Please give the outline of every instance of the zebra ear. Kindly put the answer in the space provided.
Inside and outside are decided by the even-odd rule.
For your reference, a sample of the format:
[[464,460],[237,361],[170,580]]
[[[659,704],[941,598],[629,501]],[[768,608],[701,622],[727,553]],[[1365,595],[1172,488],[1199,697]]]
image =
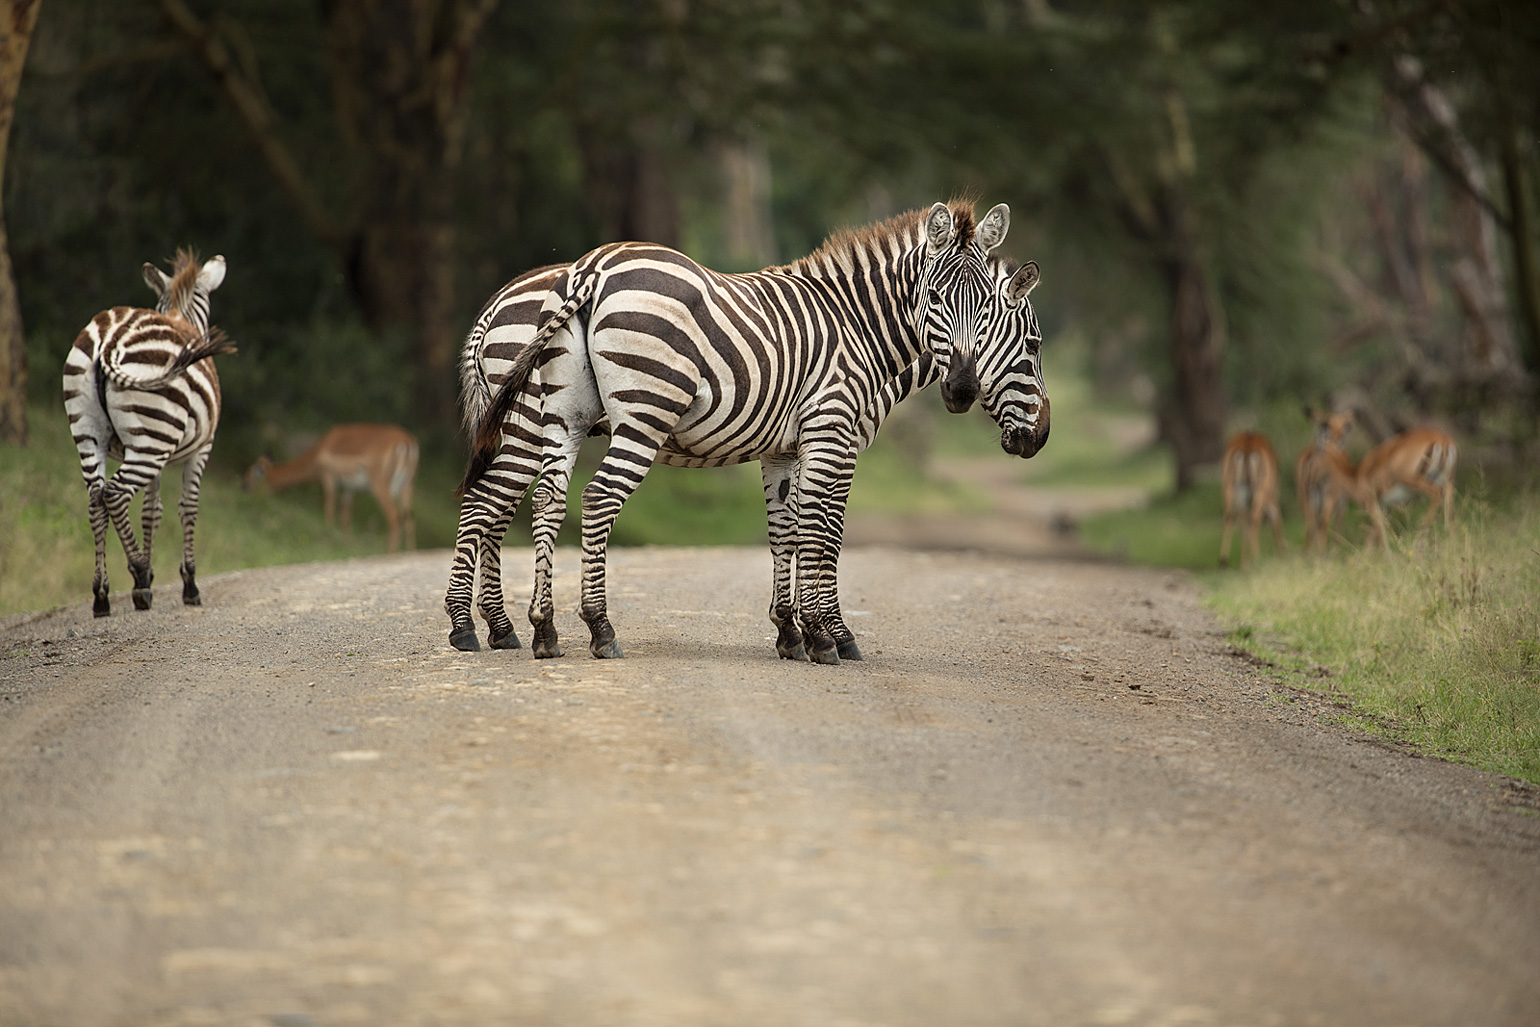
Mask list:
[[1012,302],[1018,302],[1025,298],[1036,286],[1040,280],[1040,271],[1035,261],[1028,261],[1013,274],[1006,287],[1007,298]]
[[991,252],[1004,241],[1009,227],[1010,213],[1008,205],[1001,202],[990,210],[978,226],[976,234],[977,241],[986,254]]
[[933,256],[951,243],[955,234],[955,224],[951,212],[945,203],[937,201],[929,211],[925,220],[925,228],[929,254]]
[[166,289],[169,285],[171,279],[152,263],[146,262],[142,268],[143,279],[150,288],[154,291],[158,298],[164,296]]
[[197,286],[206,294],[211,292],[218,288],[225,278],[226,270],[225,258],[221,255],[217,255],[204,264],[197,277]]

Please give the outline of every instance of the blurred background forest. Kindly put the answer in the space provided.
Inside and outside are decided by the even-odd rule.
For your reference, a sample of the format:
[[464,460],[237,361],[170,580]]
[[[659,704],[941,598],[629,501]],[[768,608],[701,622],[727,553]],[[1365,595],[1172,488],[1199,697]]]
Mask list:
[[28,409],[56,408],[59,367],[77,331],[104,306],[150,303],[137,269],[187,246],[228,257],[229,279],[213,299],[214,318],[241,346],[220,364],[226,403],[214,462],[231,470],[342,420],[397,421],[422,434],[429,461],[459,463],[453,356],[480,304],[513,274],[622,237],[668,242],[721,270],[751,269],[802,256],[838,225],[861,224],[959,193],[1012,204],[1011,254],[1044,266],[1038,305],[1057,373],[1085,377],[1097,396],[1150,409],[1181,489],[1207,474],[1231,429],[1287,416],[1303,434],[1302,403],[1355,405],[1371,439],[1419,421],[1450,426],[1468,454],[1517,459],[1534,440],[1540,329],[1534,214],[1540,110],[1540,5],[1518,0],[1306,0],[1286,5],[1234,0],[839,0],[564,0],[560,3],[429,0],[7,0],[9,10],[37,15],[18,80],[4,181],[4,227],[21,321],[0,316],[0,431],[24,440]]

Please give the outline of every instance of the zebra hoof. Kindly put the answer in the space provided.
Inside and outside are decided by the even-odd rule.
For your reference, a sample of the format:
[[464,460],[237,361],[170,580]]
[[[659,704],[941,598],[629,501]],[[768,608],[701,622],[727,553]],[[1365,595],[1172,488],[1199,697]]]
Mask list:
[[511,628],[502,634],[489,633],[489,644],[491,649],[522,649],[522,645],[515,631]]
[[623,651],[616,640],[612,639],[602,645],[591,647],[594,658],[601,659],[616,659],[623,658]]
[[452,647],[458,650],[471,652],[480,651],[480,645],[474,627],[468,627],[460,630],[451,632],[449,640]]
[[837,648],[837,653],[840,659],[846,661],[863,661],[863,656],[857,644],[853,638],[849,640],[838,643]]
[[808,661],[808,656],[805,644],[799,643],[795,647],[788,649],[783,649],[778,646],[778,653],[782,659],[799,661]]
[[189,606],[202,606],[201,595],[196,592],[189,594],[184,593],[183,598],[184,605]]
[[132,601],[136,610],[143,611],[150,610],[152,605],[152,590],[149,588],[134,588],[131,593]]
[[537,659],[549,659],[562,657],[564,654],[559,644],[552,644],[548,646],[543,646],[537,643],[532,649],[533,656]]
[[93,608],[93,616],[99,618],[110,616],[111,611],[110,606],[110,601],[106,595],[94,597]]
[[813,650],[811,654],[812,662],[824,665],[839,665],[842,661],[837,647],[832,646],[823,650]]

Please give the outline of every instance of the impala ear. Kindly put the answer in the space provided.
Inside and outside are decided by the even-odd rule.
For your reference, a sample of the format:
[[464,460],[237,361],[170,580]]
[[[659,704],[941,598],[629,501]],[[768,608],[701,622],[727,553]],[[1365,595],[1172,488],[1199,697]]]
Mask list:
[[142,268],[143,279],[158,297],[163,297],[171,279],[158,269],[154,264],[146,262]]
[[204,264],[197,277],[197,285],[205,294],[213,291],[218,288],[225,278],[226,270],[225,258],[221,255],[217,255]]
[[1028,261],[1013,274],[1006,287],[1007,298],[1013,303],[1021,301],[1036,287],[1040,280],[1040,273],[1038,265],[1033,261]]
[[976,238],[985,253],[991,252],[1004,241],[1009,227],[1010,213],[1008,205],[1001,202],[991,209],[977,227]]
[[925,230],[929,255],[933,256],[950,244],[955,236],[955,222],[949,209],[945,203],[937,201],[928,212],[925,221]]

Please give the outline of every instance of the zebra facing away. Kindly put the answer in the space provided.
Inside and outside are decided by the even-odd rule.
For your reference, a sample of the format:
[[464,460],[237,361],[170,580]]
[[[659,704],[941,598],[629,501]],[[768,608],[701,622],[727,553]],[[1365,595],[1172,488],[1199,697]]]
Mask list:
[[[156,310],[120,306],[101,312],[78,335],[64,365],[63,397],[88,494],[90,520],[95,542],[94,615],[110,615],[105,529],[110,518],[123,546],[134,581],[132,600],[138,610],[151,608],[152,541],[162,515],[159,479],[167,463],[184,462],[182,492],[178,506],[183,537],[182,575],[184,604],[199,605],[193,543],[201,477],[211,450],[222,402],[213,357],[236,349],[220,331],[208,329],[209,294],[223,282],[227,265],[220,255],[200,265],[194,253],[178,251],[170,277],[148,262],[143,267],[145,281],[159,296]],[[128,510],[135,493],[145,490],[142,514],[143,547],[137,545]],[[109,456],[122,464],[109,478],[106,473]]]
[[[1009,225],[1003,203],[975,224],[970,206],[939,204],[863,230],[838,234],[809,258],[749,275],[719,275],[666,248],[633,242],[600,247],[568,269],[547,269],[518,280],[489,304],[467,344],[467,355],[486,341],[477,332],[540,320],[541,327],[518,351],[493,399],[478,398],[467,373],[467,420],[477,428],[449,593],[452,645],[475,646],[469,608],[478,554],[484,571],[482,607],[496,647],[518,644],[495,593],[495,546],[517,501],[535,476],[536,587],[530,613],[537,656],[557,655],[550,587],[550,554],[578,444],[595,428],[610,430],[610,449],[583,497],[584,583],[580,613],[591,627],[590,650],[598,657],[621,655],[604,609],[603,562],[609,528],[620,506],[655,460],[691,467],[762,460],[777,573],[772,611],[781,655],[834,663],[860,654],[838,611],[835,575],[853,461],[894,401],[939,376],[934,356],[955,356],[942,388],[949,407],[961,410],[980,394],[1002,427],[1002,446],[1016,455],[1032,456],[1047,437],[1048,407],[1037,366],[1036,325],[1026,296],[1038,279],[1035,263],[1013,270],[991,255]],[[1006,353],[1005,336],[1015,338],[1020,354],[989,365],[993,383],[979,383],[980,355]],[[538,315],[530,300],[555,278]],[[789,586],[792,549],[796,557],[796,589]]]

